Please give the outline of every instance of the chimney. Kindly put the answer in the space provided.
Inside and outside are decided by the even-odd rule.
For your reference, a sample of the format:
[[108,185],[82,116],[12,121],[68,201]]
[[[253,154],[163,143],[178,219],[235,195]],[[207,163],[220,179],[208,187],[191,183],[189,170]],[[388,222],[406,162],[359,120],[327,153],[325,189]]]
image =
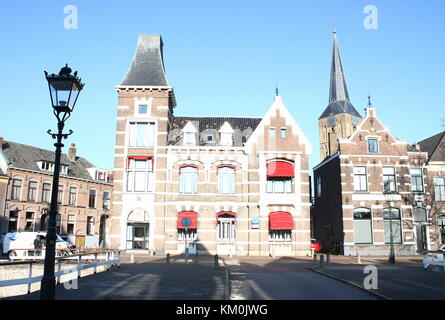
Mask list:
[[69,148],[68,157],[71,160],[69,161],[75,162],[76,160],[76,146],[73,142]]

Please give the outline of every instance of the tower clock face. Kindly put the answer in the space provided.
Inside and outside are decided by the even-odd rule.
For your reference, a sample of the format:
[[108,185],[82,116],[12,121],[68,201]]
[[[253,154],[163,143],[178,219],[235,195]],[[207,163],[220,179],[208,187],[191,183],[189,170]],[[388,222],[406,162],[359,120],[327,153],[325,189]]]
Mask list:
[[328,117],[327,121],[327,125],[330,126],[335,126],[336,122],[336,120],[334,116],[329,116],[331,117]]

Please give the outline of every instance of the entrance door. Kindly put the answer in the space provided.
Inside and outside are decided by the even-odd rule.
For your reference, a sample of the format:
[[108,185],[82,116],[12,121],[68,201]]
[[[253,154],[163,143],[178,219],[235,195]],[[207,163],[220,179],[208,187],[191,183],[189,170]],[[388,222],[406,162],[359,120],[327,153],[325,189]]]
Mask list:
[[148,250],[149,246],[149,224],[127,224],[127,249],[133,249]]
[[428,250],[427,245],[427,238],[426,225],[417,224],[416,226],[417,244],[417,250],[418,252],[422,252]]

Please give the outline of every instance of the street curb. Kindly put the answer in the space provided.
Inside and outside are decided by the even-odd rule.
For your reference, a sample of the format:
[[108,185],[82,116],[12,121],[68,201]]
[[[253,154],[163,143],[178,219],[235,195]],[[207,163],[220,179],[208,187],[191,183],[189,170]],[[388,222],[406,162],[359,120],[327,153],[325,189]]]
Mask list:
[[381,294],[364,288],[351,281],[329,274],[313,268],[311,267],[306,267],[306,269],[325,276],[350,285],[355,287],[367,293],[375,296],[383,300],[393,300],[393,299]]

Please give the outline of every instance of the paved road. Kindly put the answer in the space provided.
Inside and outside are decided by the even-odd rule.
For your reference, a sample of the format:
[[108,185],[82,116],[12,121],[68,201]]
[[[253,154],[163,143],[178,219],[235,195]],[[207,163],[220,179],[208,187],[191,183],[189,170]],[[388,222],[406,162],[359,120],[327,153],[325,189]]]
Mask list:
[[311,263],[309,259],[286,258],[279,259],[257,258],[241,258],[237,259],[226,260],[231,270],[231,300],[245,300],[247,299],[272,300],[373,300],[377,299],[376,297],[349,285],[313,272],[306,269]]

